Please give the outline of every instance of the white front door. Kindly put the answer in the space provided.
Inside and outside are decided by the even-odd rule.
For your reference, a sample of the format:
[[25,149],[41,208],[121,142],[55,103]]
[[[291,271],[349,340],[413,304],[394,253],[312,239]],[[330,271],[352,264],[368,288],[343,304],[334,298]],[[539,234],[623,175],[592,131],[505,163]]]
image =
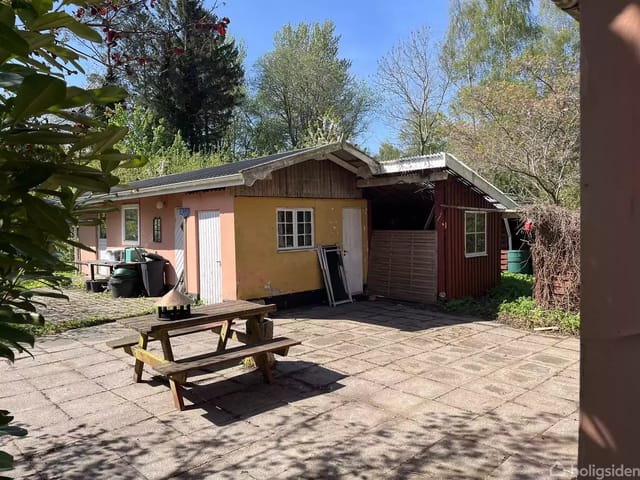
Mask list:
[[176,282],[179,281],[184,269],[184,229],[185,223],[184,219],[180,214],[180,209],[176,209],[175,212],[174,241],[175,263],[174,267],[176,274]]
[[199,211],[198,216],[199,262],[200,297],[205,304],[222,303],[222,276],[221,241],[220,218],[219,211]]
[[[114,260],[107,255],[107,234],[106,217],[102,214],[99,219],[99,223],[97,227],[98,245],[97,252],[98,250],[98,260]],[[99,267],[97,273],[100,275],[109,275],[109,267]]]
[[363,293],[363,248],[362,225],[362,210],[359,208],[344,208],[342,211],[343,223],[342,221],[343,233],[343,256],[345,272],[347,277],[349,288],[352,295]]

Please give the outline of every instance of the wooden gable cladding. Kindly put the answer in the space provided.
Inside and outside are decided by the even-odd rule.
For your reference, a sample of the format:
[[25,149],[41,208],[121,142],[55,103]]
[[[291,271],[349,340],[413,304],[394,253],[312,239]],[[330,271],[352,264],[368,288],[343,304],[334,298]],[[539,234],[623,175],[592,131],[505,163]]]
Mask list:
[[250,196],[308,198],[362,198],[362,191],[356,186],[357,176],[347,170],[328,160],[310,160],[271,173],[270,178],[256,181],[252,187],[242,186],[233,188],[236,196]]

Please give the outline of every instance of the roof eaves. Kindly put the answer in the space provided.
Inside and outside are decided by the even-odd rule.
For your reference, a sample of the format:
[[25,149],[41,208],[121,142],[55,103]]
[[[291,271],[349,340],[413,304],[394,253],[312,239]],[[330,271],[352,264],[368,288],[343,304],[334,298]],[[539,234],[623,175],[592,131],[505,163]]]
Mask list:
[[114,192],[108,194],[94,195],[87,199],[87,203],[97,203],[106,200],[114,200],[140,198],[159,195],[165,195],[190,192],[210,189],[244,185],[245,181],[242,175],[240,173],[219,177],[215,177],[157,186],[145,188],[125,190]]
[[503,192],[485,179],[479,174],[460,161],[454,156],[447,153],[443,153],[445,161],[446,167],[475,186],[500,204],[496,205],[499,209],[501,207],[506,210],[514,210],[518,209],[518,204],[511,199]]
[[499,189],[493,185],[476,172],[452,155],[447,153],[438,153],[436,154],[402,158],[390,161],[380,162],[382,174],[394,174],[414,172],[420,170],[427,170],[448,169],[471,184],[479,191],[495,200],[494,206],[502,210],[513,211],[517,209],[518,205]]
[[445,153],[439,153],[437,154],[426,155],[411,157],[407,157],[389,161],[379,162],[381,174],[406,173],[420,170],[441,169],[446,167]]
[[[247,186],[252,186],[256,181],[265,179],[273,171],[312,159],[320,155],[332,153],[343,150],[353,154],[357,158],[367,164],[368,168],[373,172],[373,165],[378,163],[373,159],[349,144],[337,142],[335,142],[292,152],[290,155],[281,157],[266,163],[240,170]],[[368,161],[360,157],[367,157]],[[358,154],[353,152],[359,152]]]

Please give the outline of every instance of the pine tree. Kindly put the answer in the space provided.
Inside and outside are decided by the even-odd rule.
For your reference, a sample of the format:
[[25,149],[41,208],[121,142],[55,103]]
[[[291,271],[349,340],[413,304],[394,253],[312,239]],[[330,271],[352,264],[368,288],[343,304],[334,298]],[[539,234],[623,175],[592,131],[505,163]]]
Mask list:
[[135,67],[124,69],[124,75],[120,72],[119,81],[127,86],[135,102],[148,108],[155,116],[164,120],[168,133],[173,134],[180,132],[191,151],[209,151],[219,149],[232,116],[234,107],[242,100],[243,71],[240,53],[233,39],[218,33],[219,20],[215,14],[204,7],[201,0],[162,0],[155,3],[154,8],[137,12],[126,20],[128,24],[121,27],[120,49]]

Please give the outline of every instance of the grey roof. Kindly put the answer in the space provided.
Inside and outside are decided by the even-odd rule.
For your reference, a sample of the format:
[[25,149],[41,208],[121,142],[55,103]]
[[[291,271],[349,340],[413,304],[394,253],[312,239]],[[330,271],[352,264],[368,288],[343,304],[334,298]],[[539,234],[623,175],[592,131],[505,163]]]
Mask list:
[[505,210],[516,210],[518,207],[517,203],[503,192],[465,164],[449,153],[441,152],[442,153],[401,158],[380,163],[381,169],[379,173],[386,174],[396,174],[423,170],[446,169],[460,177],[476,188],[478,192],[493,199],[499,203],[493,204],[497,208]]
[[168,175],[146,179],[129,182],[125,185],[111,189],[115,192],[162,186],[211,178],[222,177],[239,173],[245,170],[255,167],[267,164],[274,161],[309,150],[309,147],[304,149],[294,150],[242,161],[213,166],[191,171]]
[[364,178],[381,175],[398,174],[407,174],[411,172],[446,169],[465,180],[479,192],[495,200],[494,204],[498,209],[511,210],[517,208],[517,204],[502,192],[474,171],[451,155],[444,153],[404,158],[388,161],[378,162],[348,143],[337,142],[335,143],[278,153],[248,160],[203,168],[197,170],[130,182],[115,188],[109,194],[87,195],[82,201],[98,202],[111,198],[136,198],[147,196],[195,191],[244,185],[251,186],[256,181],[266,178],[271,171],[324,155],[332,161]]

